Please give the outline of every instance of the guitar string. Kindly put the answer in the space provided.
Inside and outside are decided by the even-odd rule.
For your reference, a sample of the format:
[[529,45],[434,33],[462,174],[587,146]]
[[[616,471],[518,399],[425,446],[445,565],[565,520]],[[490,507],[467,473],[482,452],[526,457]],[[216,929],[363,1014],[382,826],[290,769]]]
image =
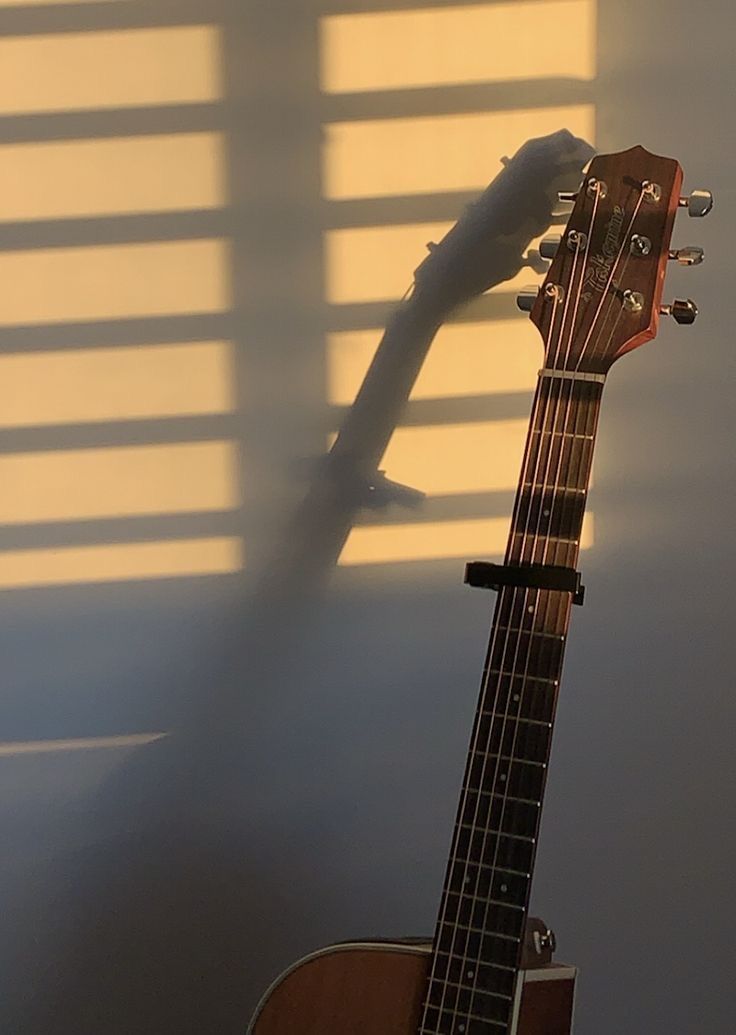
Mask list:
[[[553,386],[549,386],[544,403],[544,409],[540,426],[541,432],[534,457],[534,476],[530,481],[528,468],[533,449],[525,455],[525,463],[522,475],[522,489],[525,484],[537,485],[539,474],[540,462],[543,456],[543,436],[551,401],[555,394]],[[513,695],[511,686],[508,688],[505,711],[501,725],[500,740],[491,787],[495,788],[499,781],[499,773],[503,748],[503,743]],[[488,751],[484,752],[473,819],[470,824],[469,843],[478,830],[477,822],[481,798],[480,787],[484,785],[487,779],[486,771],[489,756]],[[535,598],[535,604],[532,609],[531,626],[528,630],[524,629],[528,613],[529,590],[525,590],[521,602],[523,616],[519,624],[521,632],[533,632],[536,616],[536,604],[539,598]],[[498,676],[496,683],[496,690],[488,737],[489,745],[492,739],[498,718],[498,701],[501,689],[502,677]],[[523,694],[526,682],[531,651],[532,638],[530,634],[524,672],[521,678],[522,691],[519,695],[519,705],[516,718],[516,728],[518,731],[518,720],[523,704]],[[583,249],[576,249],[573,255],[573,262],[570,282],[574,284],[578,259],[582,259],[578,295],[581,291],[585,265]],[[559,340],[555,346],[556,360],[559,359],[559,351],[564,335],[564,326],[569,305],[570,293],[565,298],[559,332]],[[500,672],[506,669],[506,656],[510,638],[510,624],[507,620],[501,657],[496,666]],[[555,305],[552,310],[547,342],[545,344],[545,355],[549,354],[551,341],[554,336],[555,315],[559,305]],[[470,937],[469,930],[465,938],[465,946],[459,973],[465,976],[468,961]],[[516,672],[519,664],[519,654],[521,647],[521,635],[517,634],[514,655],[509,671]],[[478,868],[473,892],[470,898],[472,913],[479,899],[478,890],[480,882],[480,869]],[[477,965],[473,970],[470,998],[470,1009],[477,993],[477,976],[478,970]],[[494,857],[490,871],[492,885],[493,875],[496,871],[500,838],[496,837]],[[498,826],[502,825],[507,802],[510,769],[506,781],[506,789],[502,802],[501,817]],[[455,1005],[452,1013],[451,1026],[457,1021],[460,996],[459,987],[455,994]],[[480,855],[482,858],[488,836],[488,826],[484,827]],[[457,933],[457,919],[449,953],[448,966],[454,953],[454,944]],[[555,400],[551,427],[553,432],[556,421],[557,409],[559,400]],[[483,692],[480,712],[487,711],[483,706],[489,681],[487,677]],[[598,197],[596,198],[590,223],[588,237],[594,222]],[[440,1019],[443,1012],[447,983],[445,984],[440,1005]],[[485,906],[484,928],[491,902],[486,901]],[[491,798],[489,806],[489,814],[492,809],[494,795],[491,791]],[[512,615],[515,594],[510,594]],[[540,383],[539,397],[544,394],[544,386]],[[548,471],[551,455],[551,448],[546,462]],[[526,537],[525,530],[522,541],[522,554]],[[502,616],[504,608],[498,608],[498,616]],[[490,654],[489,669],[494,655],[494,651]],[[502,594],[504,605],[507,603],[506,594]],[[529,443],[533,442],[533,433],[530,432]],[[460,810],[459,819],[463,816],[465,810]],[[571,327],[570,340],[572,340],[573,328]],[[499,626],[494,622],[494,632]],[[533,418],[531,428],[536,426]],[[478,724],[479,730],[481,725],[480,720]]]
[[645,185],[643,185],[640,194],[631,217],[626,231],[622,236],[622,241],[615,261],[611,266],[600,300],[582,347],[575,370],[579,371],[582,360],[597,322],[601,310],[605,302],[623,252],[630,239],[632,229],[645,195]]
[[[602,348],[602,354],[605,354],[609,348],[614,335],[625,310],[622,304],[618,310],[607,339]],[[621,278],[624,275],[628,264],[631,258],[630,251],[626,258],[620,273]],[[608,320],[603,320],[603,327]]]
[[[485,668],[482,679],[477,723],[471,741],[469,756],[458,812],[458,821],[465,815],[469,791],[469,780],[482,726],[482,713],[487,710],[485,706],[490,677],[490,671],[496,651],[501,617],[507,600],[505,593],[501,591],[498,598],[494,616],[492,637],[488,649]],[[447,922],[447,911],[449,890],[457,863],[457,846],[462,832],[459,821],[454,836],[447,871],[445,892],[440,916],[437,925],[437,932],[440,937]],[[455,940],[457,936],[457,918],[447,953],[446,975],[443,981],[442,994],[438,1010],[441,1017],[444,1008],[449,970],[455,950]],[[439,939],[433,953],[433,962],[429,978],[427,999],[422,1025],[423,1029],[428,1009],[437,1004],[430,1004],[429,999],[434,980],[439,980],[436,975]],[[546,409],[550,398],[545,399],[542,386],[536,394],[531,420],[531,426],[535,425],[542,403]],[[528,440],[523,462],[522,481],[527,482],[532,453],[531,446],[531,435]],[[469,860],[465,859],[459,899],[466,896],[465,888],[470,879],[468,872]],[[473,898],[476,896],[480,878],[480,870],[477,871]],[[493,715],[500,691],[500,680],[497,684]],[[503,661],[507,644],[506,641],[499,668],[503,668]],[[479,790],[475,814],[476,818],[480,801]],[[481,779],[486,771],[484,762]],[[550,328],[549,337],[552,332],[553,320]],[[545,346],[549,347],[549,339]]]
[[[547,563],[549,559],[549,553],[552,547],[549,538],[549,530],[554,519],[554,511],[557,504],[560,475],[563,468],[564,450],[564,438],[560,444],[556,473],[549,516],[548,527],[543,545],[543,555],[539,563]],[[583,411],[585,418],[584,425],[587,431],[588,417],[588,408],[592,411],[594,418],[590,432],[595,432],[599,410],[600,395],[597,400],[594,395],[589,399],[581,399],[580,402],[586,407]],[[564,361],[562,365],[563,370],[566,366],[571,352],[578,306],[582,287],[582,275],[578,289],[570,329],[570,335]],[[541,503],[537,517],[537,525],[533,538],[531,553],[529,559],[530,563],[534,563],[534,556],[536,552],[541,532],[543,509]],[[552,437],[551,447],[548,458],[548,469],[551,461],[555,428],[557,421],[557,416],[565,394],[561,387],[558,397],[550,433]],[[565,414],[562,424],[562,431],[568,425],[570,406],[574,393],[574,382],[572,382],[565,403]],[[520,715],[523,701],[520,701],[519,710],[516,717],[510,754],[512,760],[515,755],[516,744],[519,728],[518,719]],[[583,447],[581,447],[581,455],[579,459],[578,474],[582,470],[585,475],[586,483],[589,474],[592,456],[588,459],[587,463],[583,464]],[[500,820],[495,826],[502,828],[508,794],[508,783],[507,781],[502,807]],[[531,657],[531,636],[528,648],[525,671],[522,677],[522,687],[526,686],[529,662]],[[617,270],[625,243],[628,238],[628,232],[611,271],[610,283]],[[579,551],[579,545],[572,543],[563,548],[576,558]],[[566,612],[564,624],[565,629],[569,624],[569,613],[572,603],[572,598],[568,597],[565,607]],[[477,989],[477,971],[475,971],[474,985],[471,993],[469,1009],[471,1009]],[[553,624],[557,629],[561,616],[561,608],[557,606]],[[481,929],[485,931],[490,902],[486,902],[484,921],[481,925]],[[594,223],[597,204],[599,196],[597,192],[591,219],[591,228]],[[503,736],[505,732],[505,725],[508,714],[509,697],[507,701],[507,711],[504,717],[504,728],[502,732],[501,745],[503,742]],[[493,863],[493,871],[496,867],[499,844],[497,839],[496,844],[496,856]],[[526,530],[523,537],[522,554],[526,546],[527,534]],[[583,353],[589,341],[592,333],[589,333],[583,348]],[[547,613],[550,609],[551,596],[547,600]],[[533,625],[538,614],[536,607],[532,621]],[[620,273],[624,273],[628,260],[628,256]],[[574,447],[570,449],[570,461],[574,455]],[[564,651],[565,636],[561,636],[563,646],[560,651]],[[594,319],[600,314],[601,307],[599,306]],[[546,491],[547,475],[545,475],[545,486],[542,492]],[[629,226],[632,227],[635,217],[636,211]],[[578,361],[578,368],[583,357],[582,353]],[[574,265],[571,281],[574,281]],[[607,321],[607,313],[602,325]],[[484,842],[487,835],[487,830],[484,836]],[[514,666],[511,671],[517,671]],[[563,604],[563,600],[560,600],[559,604]],[[529,631],[533,634],[533,627]],[[559,507],[562,511],[562,503]]]
[[[528,589],[523,595],[521,604],[522,610],[518,626],[528,639],[517,709],[513,716],[512,739],[509,755],[510,759],[498,823],[494,825],[500,832],[503,828],[509,794],[510,773],[516,753],[520,717],[524,706],[535,631],[538,627],[547,628],[553,595],[536,592],[533,605],[528,605],[531,598]],[[569,417],[570,403],[574,394],[574,381],[568,387],[563,381],[556,392],[554,384],[550,385],[548,399],[554,401],[550,423],[550,438],[546,458],[542,458],[545,423],[541,426],[535,465],[535,474],[531,484],[537,488],[540,466],[544,466],[536,526],[532,536],[529,562],[533,563],[540,533],[544,498],[548,489],[548,480],[554,452],[554,439],[563,398],[567,394],[561,431],[565,429]],[[567,365],[574,339],[575,325],[585,272],[585,248],[575,249],[559,334],[554,351],[553,367]],[[502,723],[494,782],[496,786],[506,728],[510,716],[513,696],[509,690]],[[528,545],[531,522],[531,497],[522,531],[519,558],[522,564]],[[569,304],[574,291],[575,296],[564,355],[561,356],[565,334],[565,326]],[[587,239],[590,240],[597,213],[599,194],[597,190],[589,221]],[[501,835],[496,835],[491,873],[497,870]],[[517,647],[512,672],[518,672],[518,657],[521,645],[521,634],[517,634]],[[474,973],[470,1004],[471,1010],[477,991],[477,968]],[[482,930],[486,930],[490,902],[486,902]],[[555,306],[552,311],[549,339],[553,339]],[[483,836],[481,855],[484,850],[488,834],[487,829]],[[580,271],[576,281],[578,259],[580,259]],[[544,610],[544,618],[540,614],[540,602]],[[562,458],[562,438],[560,452],[560,462]],[[522,929],[520,944],[524,944]],[[558,464],[556,480],[560,477]],[[545,355],[549,355],[549,348],[545,348]],[[530,888],[527,888],[527,902]]]
[[[644,195],[642,190],[629,224],[609,274],[602,299],[597,308],[587,335],[584,341],[575,370],[579,370],[587,349],[592,337],[595,324],[599,318],[602,307],[614,278],[617,274],[622,255],[630,238],[630,235]],[[549,534],[554,516],[555,507],[558,502],[560,477],[563,469],[564,443],[563,439],[560,446],[554,485],[546,535],[543,539],[543,555],[539,563],[549,563],[552,546]],[[590,433],[594,436],[600,410],[601,391],[596,400],[594,392],[592,398],[586,401],[584,413],[586,430],[590,415],[588,409],[592,410],[593,419],[591,423]],[[569,619],[572,602],[572,596],[562,596],[556,606],[555,627],[563,616],[566,629],[569,624]],[[572,348],[575,325],[575,316],[582,283],[582,278],[570,328],[570,335],[563,365],[563,369],[567,367]],[[531,553],[529,560],[533,564],[541,529],[542,509],[541,505],[537,517],[537,527],[535,531]],[[565,407],[565,415],[562,425],[563,429],[568,425],[570,406],[574,394],[575,382],[571,379],[569,392]],[[580,466],[587,482],[592,464],[592,451],[587,463],[583,465],[582,454],[585,447],[581,447],[581,455]],[[576,566],[577,557],[579,553],[579,542],[569,544],[565,551],[570,553],[574,562],[572,566]],[[514,758],[518,729],[518,722],[517,720],[510,755]],[[599,196],[597,192],[593,209],[592,226],[595,216],[595,210]],[[548,594],[547,612],[549,612],[553,594]],[[627,255],[621,274],[625,271],[629,256]],[[524,543],[522,547],[522,558],[526,543],[526,536],[524,536]],[[608,310],[610,311],[614,303],[610,300]],[[559,395],[560,401],[564,393],[561,388]],[[546,772],[543,777],[543,788],[546,781]],[[571,447],[571,457],[575,450]],[[562,666],[562,658],[560,658],[560,670]],[[552,426],[556,425],[556,416]],[[564,640],[561,650],[564,652]],[[528,653],[531,654],[531,642]],[[534,621],[538,617],[535,612]],[[497,841],[496,855],[498,851],[498,843]],[[527,683],[525,678],[522,686]],[[550,457],[553,451],[550,447]],[[560,501],[560,510],[562,510],[562,505]],[[592,441],[594,445],[595,438],[593,437]],[[573,445],[576,439],[572,439]],[[535,847],[531,850],[535,853]],[[494,858],[494,869],[496,864]],[[594,346],[592,351],[596,351]],[[521,714],[521,704],[519,712]],[[603,323],[605,327],[605,318]],[[562,612],[564,607],[564,616]],[[585,508],[583,504],[583,512]]]
[[[437,968],[440,939],[447,923],[447,911],[450,891],[453,879],[459,873],[457,851],[461,828],[459,821],[455,830],[447,869],[445,889],[441,912],[437,924],[437,935],[433,949],[433,958],[428,983],[427,999],[425,1003],[420,1031],[424,1031],[429,1009],[437,1008],[441,1017],[443,1011],[450,966],[453,958],[455,931],[447,953],[448,957],[444,979],[436,974]],[[469,758],[463,783],[460,804],[458,810],[458,821],[465,814],[469,793],[470,776],[472,771],[472,760],[476,754],[481,725],[481,716],[490,677],[490,671],[495,653],[501,616],[505,600],[505,593],[501,591],[496,602],[492,636],[488,647],[481,688],[479,711],[470,747]],[[430,1002],[433,983],[441,980],[443,984],[442,997],[439,1006]],[[469,860],[464,860],[463,877],[458,894],[459,899],[466,895],[464,889],[471,878],[467,875]],[[532,420],[543,400],[541,391],[536,396]],[[525,464],[529,461],[530,451],[524,457]],[[480,877],[479,872],[476,878],[476,888]]]
[[[537,483],[540,458],[542,454],[542,440],[537,445],[537,451],[535,455],[531,447],[525,452],[524,465],[522,476],[522,485],[529,482],[529,470],[532,455],[534,455],[535,472],[532,482]],[[497,636],[499,625],[509,599],[506,594],[502,592],[497,610],[497,619],[494,623],[494,634],[489,651],[488,669],[490,670],[496,651]],[[553,389],[550,385],[545,396],[544,386],[541,382],[537,398],[538,403],[543,402],[543,410],[540,428],[544,430],[551,400],[553,396]],[[484,758],[478,783],[479,788],[474,817],[470,827],[472,837],[475,832],[480,803],[480,788],[486,780],[486,769],[488,758],[486,753]],[[494,706],[491,712],[491,725],[488,736],[489,741],[493,734],[494,723],[497,719],[498,706],[498,699],[501,688],[501,678],[497,679]],[[500,671],[504,671],[509,639],[509,626],[507,622],[504,646],[496,666]],[[485,706],[490,675],[490,671],[486,675],[482,689],[480,713],[487,711]],[[554,319],[559,306],[555,306],[552,311],[552,315],[545,352],[549,352],[551,339],[554,335]],[[478,870],[471,899],[471,909],[475,906],[478,899],[478,890],[480,882],[480,870]],[[449,949],[448,969],[455,951],[455,942],[457,935],[457,921]],[[467,963],[469,936],[469,931],[464,942],[466,946],[461,967],[463,974]],[[560,340],[562,340],[563,327],[569,303],[569,294],[563,309],[563,323],[560,329]],[[478,729],[471,754],[471,760],[476,752],[481,723],[479,718]],[[444,1008],[444,1004],[447,988],[446,982],[440,1004],[440,1018]],[[509,686],[506,705],[508,715],[513,690]],[[496,762],[493,784],[496,787],[500,757]],[[459,993],[459,988],[455,995],[456,1005],[453,1014],[453,1023],[456,1018]],[[575,251],[573,262],[573,277],[580,252]],[[474,982],[471,1000],[474,996],[477,985],[477,969],[474,973]],[[522,606],[526,609],[529,596],[528,591],[523,596]],[[536,426],[538,411],[533,414],[531,425],[532,429]],[[466,859],[463,888],[467,882],[467,868],[468,862]],[[516,669],[517,657],[515,657],[510,669],[513,673]],[[465,800],[459,814],[460,819],[465,813]],[[502,727],[502,739],[505,729],[506,717],[505,715]],[[528,442],[528,446],[532,447],[533,439],[531,433]],[[520,646],[520,639],[517,639],[516,648],[517,656]],[[484,834],[484,848],[487,835],[487,830]],[[489,808],[492,808],[493,794],[491,800]],[[461,899],[465,893],[460,891]],[[515,520],[519,515],[514,514]],[[491,874],[495,871],[492,867]],[[519,503],[521,498],[520,492]]]
[[[555,483],[555,488],[553,494],[552,506],[549,517],[549,524],[551,527],[553,517],[552,512],[555,506],[557,491],[557,487],[562,466],[564,451],[564,440],[561,444],[559,453]],[[576,302],[573,312],[573,317],[570,332],[570,340],[569,338],[567,353],[565,362],[566,362],[570,352],[574,333],[574,326],[581,292],[582,282],[582,276],[581,279],[576,298]],[[532,555],[531,560],[533,563],[534,554],[537,549],[541,528],[542,509],[540,505],[540,510],[537,516],[537,527],[533,536]],[[553,418],[551,431],[549,431],[554,439],[556,421],[560,406],[564,393],[563,389],[561,387],[560,392],[555,404],[555,414]],[[610,287],[610,283],[614,276],[620,259],[623,246],[619,253],[611,271],[601,303],[605,301],[608,287]],[[582,361],[586,348],[594,329],[592,325],[591,327],[582,349],[581,354],[578,360],[577,369]],[[565,417],[565,421],[567,421],[569,415],[570,403],[572,401],[574,381],[571,385],[565,408],[566,412]],[[531,651],[531,638],[530,640],[525,673],[521,680],[523,687],[526,683],[528,668],[529,658]],[[478,801],[476,803],[476,811],[473,823],[471,825],[472,832],[475,833],[476,829],[475,823],[477,819],[480,797],[478,797]],[[501,816],[502,816],[499,826],[502,824],[503,816],[506,805],[506,799],[508,795],[508,781],[507,783],[507,788],[504,796]],[[506,714],[504,717],[504,731],[502,731],[502,739],[505,728],[505,724],[508,717],[508,710],[511,697],[510,692],[507,701],[507,709]],[[548,404],[553,395],[551,388],[545,404],[545,417],[547,416]],[[514,742],[511,753],[513,758],[513,756],[516,738],[518,731],[518,714],[514,735]],[[640,198],[629,226],[629,231],[633,223],[638,211],[638,208],[641,203],[641,198]],[[526,540],[528,536],[527,530],[525,530],[523,535],[522,552],[526,547]],[[599,304],[598,308],[594,317],[593,324],[595,324],[602,308],[602,304]],[[477,976],[475,977],[473,989],[471,993],[471,1004],[475,994],[477,981]],[[598,200],[598,194],[596,194],[596,199],[594,204],[593,215],[591,221],[591,226],[595,218],[595,210]],[[493,658],[493,644],[489,650],[489,669]],[[476,892],[472,898],[474,905],[477,898],[477,886],[479,882],[479,874],[476,879]],[[551,546],[548,538],[544,545],[544,552],[547,553]],[[437,967],[433,967],[433,973],[430,977],[430,991],[432,982],[436,979],[434,971]],[[550,329],[551,331],[554,324],[555,306],[550,324]],[[448,967],[453,954],[453,947],[452,945],[449,954]],[[537,460],[538,461],[541,450],[541,440],[538,445]],[[534,618],[537,618],[535,606],[535,612],[532,621],[532,626],[529,632],[533,632]],[[571,544],[573,555],[580,549]],[[551,461],[552,451],[551,448],[548,458],[548,469]],[[453,863],[457,860],[451,858],[451,864],[448,870],[452,871]],[[568,612],[571,605],[571,600],[567,600],[567,608]],[[444,1002],[440,1003],[440,1016],[443,1011],[442,1009]],[[524,595],[524,602],[528,597],[528,590]],[[456,1006],[453,1017],[453,1021],[457,1011],[457,1003]],[[490,903],[486,903],[486,914],[489,907]],[[503,610],[500,606],[498,610],[500,615]],[[628,231],[624,239],[624,244],[628,237]],[[618,317],[614,325],[614,331],[618,321]],[[573,263],[573,278],[574,274],[575,261]],[[484,833],[484,841],[487,834],[487,829]],[[508,642],[508,631],[507,629],[506,639]],[[498,841],[496,847],[496,855],[498,850]],[[613,331],[613,329],[608,340],[610,341]],[[504,655],[506,649],[507,643],[504,646]],[[487,680],[486,685],[483,689],[487,691]],[[495,870],[495,859],[492,871]],[[428,996],[427,1008],[430,1005]],[[595,403],[595,399],[587,401]],[[463,892],[461,890],[460,897],[463,897]],[[528,461],[528,457],[525,455],[525,461]],[[503,661],[499,667],[503,668]],[[603,323],[605,326],[606,319],[604,319]],[[461,817],[464,811],[465,810],[461,810]],[[621,272],[624,272],[626,264]],[[553,446],[553,440],[549,445]],[[590,462],[589,460],[587,467],[589,468]],[[521,704],[520,704],[519,714],[520,716]],[[484,759],[484,768],[485,766],[485,761],[488,759]],[[459,998],[459,991],[458,993],[456,998]],[[546,484],[543,491],[546,491]],[[517,645],[517,655],[518,653],[518,643]],[[466,861],[466,871],[467,869],[467,859]],[[426,1008],[425,1010],[425,1020],[426,1018]],[[582,456],[581,458],[581,467],[582,465]],[[466,938],[466,944],[469,939]],[[467,948],[465,954],[467,957]],[[563,324],[564,322],[564,314],[563,316]],[[436,955],[435,957],[435,965],[436,963]],[[577,256],[577,251],[574,255]],[[559,614],[556,618],[559,619]],[[620,317],[620,310],[619,312],[619,319]],[[537,604],[539,599],[537,598]],[[465,796],[467,800],[467,794]]]
[[[438,1008],[440,1019],[443,1012],[450,967],[454,953],[454,945],[457,929],[455,929],[447,954],[446,972],[444,979],[437,976],[439,941],[447,923],[448,898],[453,879],[459,873],[457,851],[461,828],[459,822],[454,833],[446,879],[446,885],[441,912],[437,925],[437,937],[433,952],[433,959],[428,982],[428,991],[420,1031],[424,1030],[429,1008]],[[488,648],[482,681],[478,717],[471,741],[469,757],[458,810],[458,821],[466,813],[472,761],[476,753],[482,722],[481,717],[485,705],[492,664],[496,651],[500,621],[506,601],[505,593],[501,590],[496,604],[492,636]],[[430,1002],[433,982],[443,980],[443,991],[439,1006]],[[533,424],[536,420],[541,406],[548,404],[541,389],[536,393],[532,417]],[[465,888],[470,879],[468,872],[469,860],[465,859],[458,898],[462,899],[466,895]],[[532,453],[530,436],[525,453],[522,476],[525,481]],[[480,870],[476,877],[476,890],[480,879]]]
[[[597,321],[614,277],[618,271],[621,276],[625,271],[629,258],[628,254],[620,273],[618,268],[644,196],[643,190],[636,205],[626,232],[623,236],[621,245],[608,277],[603,297],[597,308],[587,335],[583,344],[575,369],[579,370],[589,344],[593,335],[594,325]],[[564,438],[560,444],[558,459],[547,530],[542,540],[543,546],[543,553],[540,563],[549,563],[552,546],[549,534],[554,516],[554,511],[558,502],[560,477],[563,469],[564,443]],[[590,399],[585,401],[585,408],[584,413],[586,430],[589,416],[588,407],[592,412],[593,419],[591,423],[590,433],[594,436],[598,420],[600,399],[602,395],[602,390],[596,399],[594,393]],[[559,601],[556,608],[555,627],[564,613],[565,629],[569,624],[569,617],[572,604],[572,596],[563,597]],[[576,314],[582,286],[582,277],[577,294],[570,330],[570,334],[562,368],[566,368],[571,354],[574,335]],[[529,559],[530,563],[534,563],[536,551],[541,531],[543,509],[540,505],[537,517],[537,526],[533,538],[531,553]],[[574,393],[575,382],[571,379],[569,392],[565,405],[565,414],[562,424],[563,430],[567,425],[569,420],[570,408]],[[582,457],[584,447],[581,447],[580,467],[587,483],[592,463],[592,454],[584,465]],[[579,540],[578,543],[570,543],[566,549],[572,556],[575,566],[579,552]],[[519,725],[517,719],[514,731],[510,757],[514,758]],[[526,679],[531,648],[531,636],[527,659],[527,668],[524,674],[522,686],[526,686]],[[597,191],[591,221],[591,227],[595,220],[595,212],[599,196]],[[547,617],[548,617],[553,594],[548,594],[547,607]],[[525,533],[523,538],[522,553],[522,559],[527,537]],[[508,793],[508,782],[504,800],[504,810]],[[560,403],[565,392],[561,389],[559,395]],[[613,300],[609,300],[609,313],[613,305]],[[557,412],[553,420],[553,429],[556,424]],[[553,438],[550,447],[550,459],[552,455]],[[537,619],[536,608],[533,617],[533,623]],[[570,281],[574,280],[574,268]],[[496,857],[498,853],[498,840],[496,846]],[[542,780],[546,783],[546,772]],[[502,819],[497,826],[502,827]],[[496,868],[496,858],[492,866]],[[518,714],[521,715],[521,702]],[[564,651],[564,639],[561,650]],[[574,452],[571,446],[571,457]],[[602,323],[605,327],[606,318]],[[471,995],[471,1010],[473,997]],[[486,920],[488,908],[486,906]],[[587,239],[590,240],[590,232]],[[562,506],[560,501],[560,511]],[[545,475],[545,484],[547,479]]]

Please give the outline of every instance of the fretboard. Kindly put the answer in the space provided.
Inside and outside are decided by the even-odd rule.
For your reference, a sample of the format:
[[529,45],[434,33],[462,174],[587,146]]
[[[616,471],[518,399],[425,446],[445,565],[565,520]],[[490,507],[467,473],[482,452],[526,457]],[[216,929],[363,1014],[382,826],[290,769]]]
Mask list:
[[[498,595],[433,948],[430,974],[419,1033],[426,1035],[509,1035],[547,772],[556,704],[572,600],[570,592],[506,587]],[[505,561],[512,565],[538,564],[577,567],[602,387],[598,382],[542,377],[538,384]]]

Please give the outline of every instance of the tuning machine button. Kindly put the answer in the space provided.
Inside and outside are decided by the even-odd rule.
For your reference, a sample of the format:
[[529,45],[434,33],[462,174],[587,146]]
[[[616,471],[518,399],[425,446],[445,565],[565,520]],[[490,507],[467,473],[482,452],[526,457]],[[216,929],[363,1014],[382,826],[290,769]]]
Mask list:
[[535,285],[531,285],[521,289],[517,295],[516,302],[518,308],[524,312],[531,312],[539,294],[539,287]]
[[579,192],[575,191],[571,192],[569,191],[558,191],[557,194],[558,201],[561,203],[566,203],[573,204],[577,198]]
[[672,317],[678,324],[685,325],[689,325],[693,324],[698,314],[698,310],[696,304],[691,300],[676,299],[670,304],[660,306],[660,314]]
[[688,246],[678,249],[673,249],[668,252],[668,258],[675,261],[684,266],[692,266],[701,264],[704,259],[704,250],[696,246]]
[[561,235],[550,235],[545,237],[540,241],[539,248],[539,253],[543,259],[553,260],[561,243]]
[[679,197],[679,207],[687,207],[689,217],[702,217],[708,214],[713,208],[713,194],[708,190],[699,189],[694,191],[688,196]]
[[546,931],[534,931],[533,938],[535,949],[538,955],[541,955],[544,950],[548,950],[553,954],[557,946],[555,932],[551,929],[547,927]]

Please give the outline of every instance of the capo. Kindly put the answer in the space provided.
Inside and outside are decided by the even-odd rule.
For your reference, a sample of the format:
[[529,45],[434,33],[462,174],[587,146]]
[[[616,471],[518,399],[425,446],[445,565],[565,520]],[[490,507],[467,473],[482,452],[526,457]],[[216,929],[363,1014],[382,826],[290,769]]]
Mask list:
[[581,583],[581,574],[574,569],[561,566],[534,564],[521,566],[504,565],[481,561],[474,561],[466,564],[464,582],[472,587],[484,588],[498,590],[505,586],[551,590],[573,593],[573,604],[583,605],[585,590]]

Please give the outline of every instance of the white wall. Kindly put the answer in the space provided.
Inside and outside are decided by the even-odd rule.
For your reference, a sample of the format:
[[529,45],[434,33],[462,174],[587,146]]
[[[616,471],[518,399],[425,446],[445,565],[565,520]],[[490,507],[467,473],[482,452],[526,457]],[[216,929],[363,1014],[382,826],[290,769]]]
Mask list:
[[[335,418],[326,407],[327,331],[377,327],[412,270],[414,248],[388,250],[393,280],[366,287],[367,274],[335,289],[324,229],[349,225],[427,224],[451,219],[492,174],[491,161],[524,139],[520,121],[502,139],[472,132],[441,173],[442,124],[430,187],[390,187],[405,174],[390,150],[364,158],[368,173],[389,177],[365,196],[323,199],[322,123],[541,106],[593,110],[601,152],[640,144],[680,159],[688,187],[710,187],[717,207],[707,221],[678,217],[676,241],[704,245],[707,265],[691,271],[672,270],[666,294],[692,295],[702,311],[694,328],[663,326],[657,340],[616,366],[604,397],[592,506],[596,538],[583,559],[587,606],[574,612],[535,886],[535,909],[557,930],[560,957],[581,966],[577,1030],[597,1035],[726,1031],[733,906],[731,103],[733,11],[723,0],[699,8],[677,1],[600,0],[597,29],[597,77],[588,83],[584,66],[567,86],[506,82],[398,85],[384,96],[320,96],[317,4],[0,5],[2,41],[68,40],[72,28],[98,48],[119,46],[119,33],[224,19],[212,56],[182,56],[178,94],[162,72],[158,95],[139,93],[156,78],[148,69],[115,96],[111,71],[98,93],[75,96],[70,67],[60,58],[64,90],[32,86],[0,114],[0,150],[49,142],[221,134],[183,187],[180,152],[146,159],[171,182],[171,194],[139,175],[143,157],[72,192],[38,222],[45,188],[15,185],[3,259],[28,294],[8,297],[0,337],[4,357],[214,343],[203,368],[157,372],[174,386],[166,404],[148,376],[114,395],[113,413],[71,405],[26,372],[34,419],[12,418],[0,432],[4,454],[11,457],[97,451],[97,492],[119,508],[53,509],[82,483],[64,478],[36,496],[50,513],[9,511],[0,542],[21,584],[0,594],[4,695],[0,759],[2,826],[7,831],[0,880],[5,918],[0,946],[1,1027],[10,1034],[240,1032],[260,991],[283,965],[325,940],[432,932],[490,615],[490,599],[462,587],[462,554],[448,527],[432,562],[343,567],[301,628],[287,627],[275,648],[279,669],[254,668],[247,564],[256,565],[299,491],[299,462],[322,449]],[[149,266],[129,258],[115,268],[126,281],[100,302],[72,275],[63,291],[51,264],[34,292],[20,273],[22,257],[93,248],[172,248]],[[173,739],[42,752],[40,742],[174,731],[195,710],[242,700],[229,752],[210,758]],[[546,0],[508,6],[508,38],[487,40],[489,52],[518,48],[520,68],[535,51],[533,12]],[[179,478],[164,451],[184,443],[226,443],[228,461],[201,459]],[[162,448],[160,468],[113,478],[110,449]],[[472,498],[484,517],[510,513],[510,486],[485,487]],[[529,390],[489,399],[489,417],[525,419]],[[185,543],[183,553],[133,556],[136,571],[121,569],[130,543]],[[72,557],[71,576],[42,585],[60,549],[88,550]],[[461,76],[464,64],[435,56],[437,78]],[[80,399],[98,398],[106,379],[77,380]],[[151,50],[153,67],[171,70],[170,43]],[[529,351],[529,389],[536,363],[533,336],[512,343]],[[508,320],[488,327],[489,350],[500,345]],[[575,39],[581,24],[561,17],[555,31]],[[27,169],[50,169],[42,153],[24,154]],[[181,242],[210,242],[208,253],[176,251]],[[522,32],[510,8],[532,11]],[[325,4],[323,14],[373,6]],[[146,412],[130,412],[130,399],[149,399]],[[417,192],[392,208],[391,193]],[[452,452],[437,456],[451,478]]]

